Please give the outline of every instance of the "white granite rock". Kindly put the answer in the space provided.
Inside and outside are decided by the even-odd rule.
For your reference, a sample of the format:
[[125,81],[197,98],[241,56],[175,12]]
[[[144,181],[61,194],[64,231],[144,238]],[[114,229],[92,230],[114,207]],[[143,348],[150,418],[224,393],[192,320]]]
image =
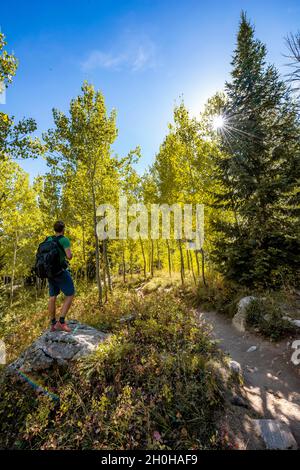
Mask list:
[[46,331],[23,352],[18,359],[8,366],[9,371],[18,370],[26,372],[48,369],[52,365],[56,364],[65,366],[70,362],[87,355],[96,349],[98,345],[104,341],[108,335],[88,325],[82,324],[74,320],[70,320],[67,325],[73,330],[69,333],[61,331],[54,332]]
[[255,300],[256,300],[256,297],[252,296],[248,296],[241,299],[238,304],[238,309],[232,320],[233,325],[237,330],[241,332],[245,332],[246,328],[246,310],[249,304]]
[[231,371],[239,375],[242,374],[242,369],[240,363],[236,361],[232,360],[229,362],[229,366],[231,370]]

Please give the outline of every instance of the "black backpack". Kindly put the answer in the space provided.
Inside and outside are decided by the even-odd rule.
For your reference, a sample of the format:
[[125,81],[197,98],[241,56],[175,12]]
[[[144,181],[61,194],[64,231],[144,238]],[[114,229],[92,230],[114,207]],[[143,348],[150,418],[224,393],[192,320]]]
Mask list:
[[58,275],[63,271],[64,267],[60,261],[60,250],[65,254],[63,247],[60,245],[59,240],[62,236],[58,237],[53,237],[52,239],[48,237],[39,245],[36,255],[36,261],[35,265],[34,270],[37,276],[42,279],[51,278]]

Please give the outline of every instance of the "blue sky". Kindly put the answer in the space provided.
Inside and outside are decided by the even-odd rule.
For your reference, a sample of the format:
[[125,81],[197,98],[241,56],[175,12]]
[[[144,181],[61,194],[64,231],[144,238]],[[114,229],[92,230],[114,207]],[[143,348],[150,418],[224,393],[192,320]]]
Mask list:
[[[256,28],[256,34],[268,47],[270,62],[275,63],[282,73],[286,73],[284,37],[291,31],[296,32],[300,26],[300,0],[204,0],[138,0],[116,1],[89,0],[33,1],[5,2],[1,7],[0,27],[8,39],[8,51],[14,51],[19,60],[19,69],[13,83],[6,92],[6,105],[0,105],[1,110],[20,118],[24,116],[37,119],[39,134],[52,126],[52,108],[56,107],[67,112],[70,99],[78,95],[83,80],[87,79],[104,93],[108,109],[116,108],[119,134],[113,150],[121,156],[138,145],[142,147],[142,158],[138,166],[141,172],[152,162],[167,131],[167,125],[172,119],[172,112],[175,102],[179,102],[181,95],[193,115],[198,114],[204,103],[212,94],[221,89],[229,75],[231,55],[234,48],[241,9],[245,9]],[[32,176],[45,171],[46,167],[43,161],[25,161],[20,163]]]

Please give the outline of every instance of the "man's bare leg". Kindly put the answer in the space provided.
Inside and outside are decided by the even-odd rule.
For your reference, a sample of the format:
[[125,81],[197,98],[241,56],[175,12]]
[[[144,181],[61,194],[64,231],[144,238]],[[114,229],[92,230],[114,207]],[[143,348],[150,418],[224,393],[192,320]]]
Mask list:
[[61,318],[65,318],[71,306],[74,296],[75,295],[70,295],[72,296],[67,296],[65,297],[63,305],[61,309]]
[[56,296],[51,296],[53,297],[49,297],[48,308],[48,310],[51,321],[55,320],[56,316]]
[[56,325],[56,329],[58,330],[62,330],[66,332],[71,332],[71,330],[65,322],[65,317],[67,314],[71,306],[74,295],[70,295],[72,296],[66,296],[62,307],[60,316],[59,321]]
[[51,330],[52,332],[55,331],[56,323],[56,296],[51,296],[49,299],[48,306],[48,310],[51,322]]

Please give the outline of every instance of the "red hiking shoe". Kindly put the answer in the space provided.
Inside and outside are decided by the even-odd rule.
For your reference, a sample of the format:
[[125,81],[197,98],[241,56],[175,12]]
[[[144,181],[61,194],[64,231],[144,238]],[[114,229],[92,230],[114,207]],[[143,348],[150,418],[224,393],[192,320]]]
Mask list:
[[57,321],[55,324],[51,324],[50,332],[51,330],[51,332],[55,332],[56,330]]
[[62,323],[59,321],[58,321],[55,326],[55,331],[64,331],[69,333],[70,331],[71,333],[71,330],[66,323]]

